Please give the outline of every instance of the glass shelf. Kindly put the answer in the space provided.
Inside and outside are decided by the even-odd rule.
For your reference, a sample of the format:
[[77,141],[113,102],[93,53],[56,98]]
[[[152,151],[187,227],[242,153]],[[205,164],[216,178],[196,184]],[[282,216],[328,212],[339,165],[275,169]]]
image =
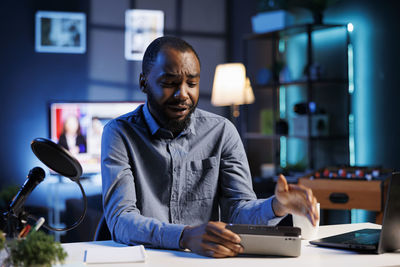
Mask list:
[[280,38],[287,36],[292,36],[297,34],[306,33],[309,31],[313,32],[316,31],[324,30],[334,28],[342,27],[347,28],[347,25],[343,24],[301,24],[299,25],[295,25],[287,27],[284,29],[265,33],[255,34],[249,34],[244,37],[245,40],[269,39],[273,39]]
[[291,85],[298,86],[305,86],[309,84],[309,82],[313,84],[314,85],[326,85],[337,84],[341,85],[348,86],[348,80],[346,79],[321,79],[319,80],[309,80],[311,81],[303,80],[299,80],[287,82],[282,82],[271,84],[264,84],[266,85],[260,84],[255,84],[251,87],[256,90],[274,89],[274,88],[282,86],[293,86]]
[[247,132],[243,135],[245,139],[274,139],[278,140],[282,137],[299,139],[310,140],[335,140],[348,139],[348,135],[338,135],[318,136],[310,136],[290,135],[270,135],[254,132]]

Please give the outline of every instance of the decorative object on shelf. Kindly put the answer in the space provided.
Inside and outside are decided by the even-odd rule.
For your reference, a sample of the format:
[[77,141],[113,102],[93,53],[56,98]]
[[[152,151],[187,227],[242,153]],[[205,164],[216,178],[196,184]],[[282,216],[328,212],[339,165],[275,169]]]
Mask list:
[[293,16],[288,12],[284,10],[277,10],[275,11],[271,11],[259,13],[252,17],[252,28],[254,33],[263,33],[275,31],[283,29],[293,23]]
[[287,11],[286,12],[287,6],[287,0],[258,0],[258,14],[252,17],[252,27],[254,33],[263,33],[280,30],[292,24],[294,20],[292,15]]
[[291,134],[295,136],[302,137],[310,137],[329,136],[329,116],[326,114],[317,114],[315,115],[311,115],[311,132],[309,132],[309,117],[306,115],[300,115],[292,118],[292,128],[293,130]]
[[273,133],[273,126],[274,122],[273,115],[273,110],[271,109],[262,109],[260,113],[260,123],[261,133],[265,135],[272,135]]
[[11,240],[7,242],[7,247],[9,250],[9,254],[6,260],[6,264],[11,264],[14,266],[20,266],[24,267],[33,266],[50,266],[59,262],[63,263],[67,255],[59,242],[54,242],[53,236],[48,235],[41,231],[30,232],[26,238],[17,239]]
[[256,80],[258,85],[266,85],[270,83],[273,77],[273,74],[271,70],[267,68],[260,68],[257,73]]
[[292,121],[293,125],[293,134],[297,136],[304,137],[309,137],[309,120],[308,116],[311,116],[311,137],[324,136],[329,136],[329,117],[326,113],[324,109],[318,106],[315,102],[311,101],[312,102],[302,102],[298,103],[293,106],[293,111],[299,116],[293,117]]
[[273,163],[265,163],[261,165],[261,177],[263,178],[267,178],[274,177],[276,175],[276,171],[275,166]]
[[86,52],[86,14],[78,12],[66,12],[44,11],[36,11],[35,38],[35,52],[60,53],[79,53],[81,54]]
[[311,102],[302,102],[298,103],[293,106],[293,111],[297,114],[301,115],[310,114],[324,114],[326,113],[324,109],[317,105],[314,101],[309,101]]
[[238,106],[240,105],[253,103],[255,99],[254,96],[253,91],[251,87],[249,78],[246,77],[246,69],[242,63],[230,63],[226,64],[221,64],[216,67],[213,85],[212,93],[212,97],[211,101],[213,105],[218,106],[232,106],[232,113],[235,118],[239,116],[239,110]]
[[310,65],[306,65],[304,68],[303,75],[304,75],[303,79],[306,80],[308,76],[311,80],[315,81],[320,80],[324,75],[325,74],[324,69],[319,63],[315,62],[314,63]]
[[282,69],[279,74],[279,82],[284,83],[290,82],[292,81],[291,77],[291,73],[289,68],[286,64]]

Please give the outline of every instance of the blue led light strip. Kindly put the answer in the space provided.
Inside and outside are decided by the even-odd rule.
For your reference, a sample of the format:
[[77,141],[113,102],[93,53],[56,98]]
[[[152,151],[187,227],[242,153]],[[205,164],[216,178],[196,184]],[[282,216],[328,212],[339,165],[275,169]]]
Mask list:
[[[279,113],[280,119],[285,119],[286,115],[286,89],[284,86],[280,86],[279,91]],[[285,136],[281,136],[280,139],[280,165],[283,169],[287,167],[287,139]]]
[[[355,156],[355,127],[354,114],[350,110],[349,119],[349,160],[350,166],[355,166],[356,159]],[[355,89],[354,76],[354,52],[353,47],[351,43],[349,43],[348,46],[348,75],[349,83],[348,92],[350,96],[351,100]],[[353,31],[353,28],[351,28],[351,31]]]

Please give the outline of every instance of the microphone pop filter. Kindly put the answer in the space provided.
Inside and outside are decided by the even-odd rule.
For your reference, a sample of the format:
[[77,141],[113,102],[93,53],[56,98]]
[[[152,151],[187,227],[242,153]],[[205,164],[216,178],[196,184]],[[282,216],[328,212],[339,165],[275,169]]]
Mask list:
[[33,152],[39,160],[52,170],[64,176],[69,178],[74,181],[78,181],[82,173],[82,166],[78,161],[69,151],[57,144],[50,140],[43,138],[37,138],[32,141],[31,146]]

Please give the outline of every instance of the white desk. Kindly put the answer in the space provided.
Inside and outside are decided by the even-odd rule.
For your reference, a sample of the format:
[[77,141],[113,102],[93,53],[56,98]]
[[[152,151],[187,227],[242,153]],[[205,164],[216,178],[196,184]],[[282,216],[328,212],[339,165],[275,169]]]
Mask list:
[[[192,267],[201,266],[235,267],[272,266],[320,266],[327,267],[332,266],[336,267],[341,266],[400,266],[400,252],[394,253],[387,253],[379,255],[373,255],[361,254],[351,251],[316,247],[303,240],[302,247],[301,256],[296,258],[274,257],[236,257],[232,258],[216,259],[204,257],[189,252],[169,250],[153,249],[146,249],[148,258],[145,263],[118,264],[118,266],[144,266],[148,267],[157,266],[175,267],[186,266]],[[85,249],[101,246],[123,246],[112,241],[103,241],[99,242],[66,243],[62,245],[69,255],[65,266],[80,266],[77,264],[82,263]],[[319,238],[364,228],[380,228],[380,225],[369,223],[363,223],[359,224],[349,224],[326,226],[321,226],[318,235]],[[85,265],[88,266],[99,266],[104,267],[117,265],[102,264],[98,265]]]

